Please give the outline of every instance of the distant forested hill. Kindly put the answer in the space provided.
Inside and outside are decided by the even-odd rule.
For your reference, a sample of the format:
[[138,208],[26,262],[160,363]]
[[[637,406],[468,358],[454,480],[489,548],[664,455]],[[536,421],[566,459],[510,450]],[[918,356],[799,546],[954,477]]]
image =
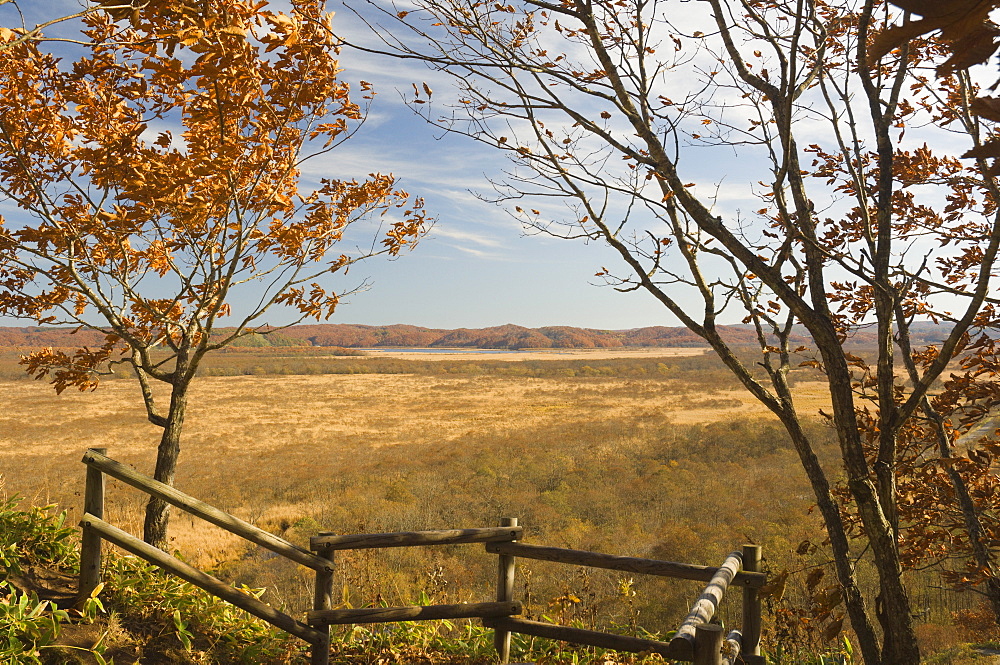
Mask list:
[[[479,329],[433,329],[407,325],[374,326],[354,324],[313,324],[295,326],[264,335],[254,335],[241,341],[240,346],[327,346],[352,348],[381,347],[524,349],[569,348],[662,347],[706,346],[703,341],[685,328],[657,326],[623,330],[603,330],[562,326],[528,328],[511,324]],[[29,327],[0,327],[0,347],[68,347],[99,346],[103,341],[103,336],[93,331],[64,328]],[[751,346],[756,344],[755,333],[749,325],[719,326],[723,336],[736,346]],[[935,343],[943,338],[947,328],[930,323],[919,323],[914,326],[914,345]],[[873,332],[860,331],[851,340],[860,347],[874,342]],[[806,342],[803,337],[793,343]]]
[[104,340],[103,335],[89,330],[76,330],[69,328],[21,327],[0,327],[0,347],[91,347],[100,346]]

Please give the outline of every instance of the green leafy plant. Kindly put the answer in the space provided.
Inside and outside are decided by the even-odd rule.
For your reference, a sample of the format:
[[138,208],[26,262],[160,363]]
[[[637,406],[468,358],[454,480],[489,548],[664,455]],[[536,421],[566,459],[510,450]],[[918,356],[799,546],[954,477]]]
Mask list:
[[0,579],[6,579],[7,575],[20,573],[25,565],[44,562],[49,568],[71,568],[78,565],[78,551],[72,537],[76,530],[65,525],[66,512],[55,513],[55,505],[32,506],[24,510],[17,509],[22,498],[14,496],[0,500]]
[[35,594],[23,594],[7,582],[0,581],[0,659],[6,663],[40,663],[40,649],[52,644],[58,636],[61,622],[70,620],[65,610],[51,608],[49,601],[40,601]]
[[75,610],[58,609],[51,601],[39,599],[35,593],[25,593],[8,581],[9,576],[19,574],[31,565],[54,569],[76,569],[78,565],[78,548],[74,529],[65,525],[66,512],[55,512],[55,505],[33,506],[19,510],[20,498],[16,496],[0,500],[0,663],[42,663],[43,649],[77,650],[89,653],[99,665],[105,665],[103,639],[89,649],[55,644],[63,626],[74,621],[92,623],[104,609],[99,597],[100,587]]
[[[108,557],[105,569],[106,598],[108,606],[121,614],[130,626],[142,625],[145,631],[161,635],[173,635],[185,650],[199,649],[211,652],[220,662],[244,662],[248,663],[285,662],[304,650],[306,645],[295,638],[194,586],[162,572],[156,567],[133,557],[112,555]],[[242,591],[259,598],[264,589],[250,589],[244,586]]]

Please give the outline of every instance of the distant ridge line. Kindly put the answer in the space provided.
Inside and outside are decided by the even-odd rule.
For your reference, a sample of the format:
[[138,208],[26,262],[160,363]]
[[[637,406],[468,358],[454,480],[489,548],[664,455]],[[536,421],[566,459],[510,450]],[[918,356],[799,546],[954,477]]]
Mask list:
[[[435,329],[403,324],[380,326],[357,324],[305,324],[282,329],[266,335],[256,335],[242,340],[239,346],[310,346],[356,348],[400,347],[437,348],[528,349],[566,348],[571,349],[637,347],[706,347],[706,343],[685,327],[653,326],[621,330],[606,330],[565,326],[552,326],[529,328],[512,324],[483,328]],[[104,337],[95,331],[48,327],[0,327],[0,347],[70,347],[99,346]],[[735,346],[755,346],[757,341],[754,329],[747,325],[718,326],[723,339]],[[946,330],[931,323],[915,325],[913,344],[934,343],[942,338]],[[874,334],[861,331],[853,339],[854,344],[863,345],[874,341]],[[791,341],[796,344],[808,344],[806,337],[796,337]]]

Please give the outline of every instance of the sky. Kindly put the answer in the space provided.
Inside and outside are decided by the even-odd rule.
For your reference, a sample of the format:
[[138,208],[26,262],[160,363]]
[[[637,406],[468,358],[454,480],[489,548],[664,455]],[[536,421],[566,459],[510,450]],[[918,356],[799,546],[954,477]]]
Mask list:
[[[350,298],[335,317],[342,322],[373,324],[405,323],[439,328],[495,326],[510,323],[530,327],[561,325],[603,329],[626,329],[657,325],[677,326],[680,322],[646,292],[621,293],[605,285],[594,275],[605,266],[622,267],[621,259],[603,244],[564,240],[526,231],[505,209],[480,198],[494,194],[489,180],[498,178],[511,163],[501,154],[468,138],[443,132],[416,115],[402,98],[427,81],[434,91],[431,115],[449,113],[445,100],[455,94],[452,78],[421,63],[388,58],[345,48],[340,55],[341,78],[355,85],[361,79],[375,84],[376,94],[369,117],[357,136],[330,154],[305,167],[304,173],[347,177],[376,170],[395,174],[406,191],[423,197],[436,222],[429,235],[412,251],[392,261],[363,264],[358,273],[370,276],[371,288]],[[335,29],[365,39],[367,29],[350,11],[333,3]]]
[[[491,192],[488,180],[507,165],[506,159],[467,138],[445,135],[419,118],[402,102],[401,91],[427,80],[445,95],[449,80],[418,63],[400,63],[345,50],[341,56],[342,78],[353,85],[363,79],[375,84],[377,93],[369,117],[353,139],[304,167],[305,180],[321,177],[362,177],[371,172],[393,172],[401,188],[426,200],[426,208],[435,219],[434,227],[415,249],[390,260],[378,258],[354,266],[341,288],[365,287],[342,302],[329,322],[376,325],[407,324],[436,328],[479,328],[511,323],[528,327],[563,325],[604,329],[625,329],[654,325],[677,325],[677,321],[647,294],[618,292],[601,284],[594,274],[615,259],[606,247],[528,234],[503,208],[479,200],[475,194]],[[20,3],[28,27],[54,16],[69,14],[81,9],[74,0]],[[14,27],[21,22],[10,5],[0,7],[2,25]],[[70,36],[73,27],[63,23],[46,30],[48,36]],[[339,26],[350,20],[350,13],[331,3]],[[31,321],[0,316],[0,325],[29,326]],[[278,314],[269,323],[282,325],[291,315]],[[0,204],[2,214],[13,220],[11,207]]]
[[[677,326],[681,323],[647,292],[617,292],[594,275],[606,266],[625,273],[623,260],[603,243],[560,239],[526,230],[505,209],[476,197],[493,195],[490,179],[498,179],[511,164],[503,155],[466,137],[449,134],[427,123],[402,101],[403,93],[412,98],[412,86],[428,82],[433,91],[431,116],[448,114],[447,99],[455,94],[453,78],[419,63],[388,58],[345,48],[341,53],[342,79],[375,82],[377,93],[371,115],[359,135],[326,160],[336,170],[346,162],[355,173],[375,168],[396,174],[406,190],[424,196],[437,221],[429,236],[412,252],[389,264],[363,267],[373,276],[372,289],[353,298],[339,316],[345,321],[368,323],[402,322],[431,327],[482,327],[512,323],[529,327],[561,325],[603,329],[627,329],[648,326]],[[367,28],[347,9],[339,9],[334,19],[335,29],[367,41]],[[710,179],[718,176],[717,163],[708,157],[700,164],[696,156],[691,173]],[[559,213],[552,204],[535,201],[528,206]],[[758,200],[732,201],[732,206],[753,205]],[[351,2],[353,7],[363,7],[363,2]]]
[[[625,329],[656,325],[680,325],[666,309],[645,292],[618,293],[594,275],[604,267],[625,271],[620,258],[602,243],[564,240],[528,232],[502,208],[477,198],[477,194],[491,194],[490,181],[510,165],[504,156],[468,138],[447,134],[421,120],[402,100],[402,95],[426,81],[435,91],[434,100],[444,100],[453,94],[451,78],[416,62],[394,60],[347,49],[341,55],[342,78],[358,90],[357,81],[372,81],[377,92],[367,120],[351,140],[303,166],[305,184],[323,177],[360,178],[372,172],[393,172],[401,188],[425,199],[427,209],[436,221],[431,231],[415,249],[392,260],[376,259],[354,266],[340,290],[366,285],[341,303],[330,322],[381,325],[401,323],[436,328],[479,328],[510,323],[530,327],[564,325],[604,329]],[[729,215],[761,207],[746,189],[752,181],[732,155],[695,148],[685,152],[686,173],[702,187],[722,186],[718,211]],[[21,3],[29,27],[49,17],[80,10],[76,0]],[[337,29],[353,35],[367,30],[350,12],[331,1]],[[15,25],[18,20],[9,5],[0,5],[0,25]],[[68,35],[73,26],[64,23],[47,30],[50,36]],[[268,324],[286,324],[292,315],[277,313]],[[0,318],[0,325],[31,325],[30,321]],[[0,213],[11,215],[0,201]]]
[[[606,247],[528,234],[504,209],[476,198],[476,193],[491,193],[488,178],[505,166],[504,158],[462,137],[444,136],[415,115],[402,103],[395,89],[380,83],[372,115],[356,136],[333,153],[305,167],[304,172],[345,177],[378,171],[394,173],[404,190],[425,198],[428,211],[436,218],[430,233],[412,250],[391,261],[375,259],[353,269],[356,275],[369,277],[370,288],[351,297],[335,317],[342,322],[373,324],[405,323],[435,328],[484,327],[512,323],[529,327],[565,325],[606,329],[622,329],[653,325],[677,325],[651,298],[617,292],[599,285],[595,274],[610,258]],[[351,77],[351,57],[347,53],[341,59],[345,78]],[[429,77],[416,70],[415,76]]]

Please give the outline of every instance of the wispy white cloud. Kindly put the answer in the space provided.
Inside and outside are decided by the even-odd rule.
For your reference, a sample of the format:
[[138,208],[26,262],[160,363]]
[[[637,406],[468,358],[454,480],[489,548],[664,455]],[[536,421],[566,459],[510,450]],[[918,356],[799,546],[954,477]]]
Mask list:
[[495,237],[478,233],[447,227],[440,225],[436,225],[431,232],[431,237],[439,237],[446,238],[451,240],[469,242],[483,246],[499,248],[504,247],[504,242]]
[[448,245],[451,247],[459,251],[473,256],[477,258],[494,260],[505,258],[503,254],[499,254],[495,252],[489,252],[469,247],[456,245]]

